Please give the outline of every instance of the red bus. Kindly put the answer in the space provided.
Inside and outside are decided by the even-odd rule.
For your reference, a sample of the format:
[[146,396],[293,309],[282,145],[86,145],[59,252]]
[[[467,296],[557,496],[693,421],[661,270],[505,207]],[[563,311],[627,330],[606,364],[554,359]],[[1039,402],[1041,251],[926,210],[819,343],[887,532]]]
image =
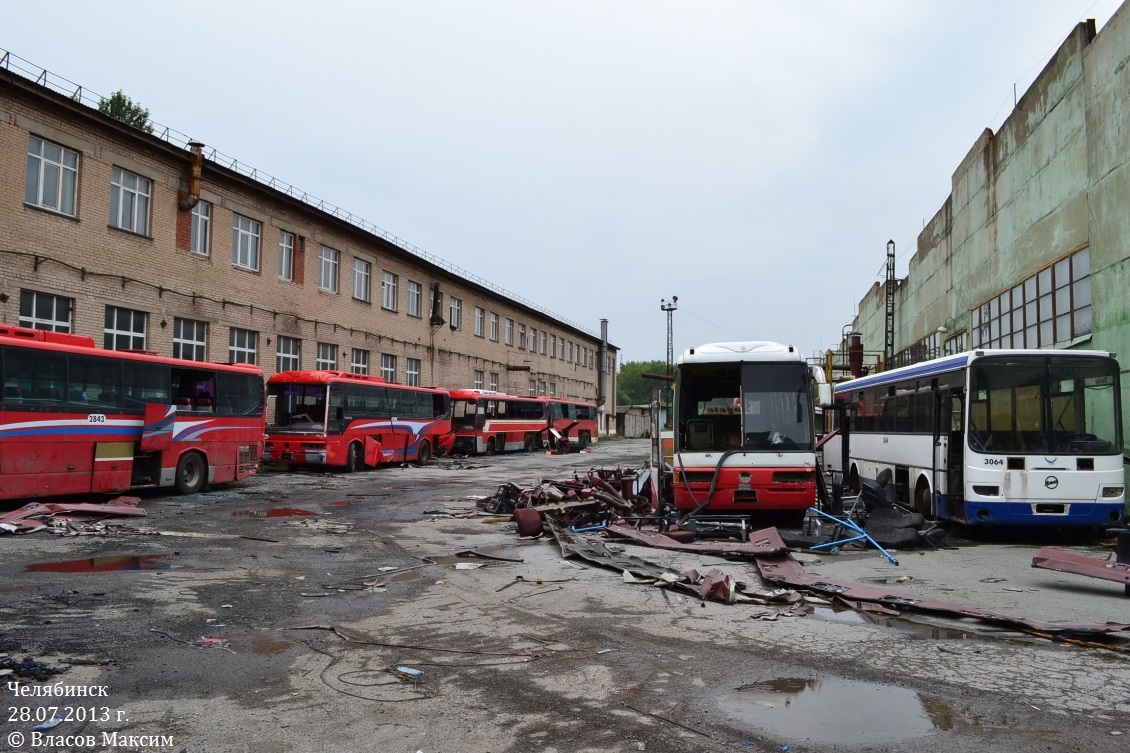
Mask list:
[[391,383],[380,377],[330,370],[301,370],[276,373],[267,382],[267,439],[265,459],[271,462],[284,463],[294,469],[301,465],[339,467],[352,472],[390,462],[412,461],[425,464],[433,454],[450,451],[453,441],[449,394],[445,389],[407,386]]
[[169,358],[146,352],[100,350],[90,337],[0,324],[0,374],[4,388],[0,400],[0,499],[120,492],[137,487],[173,487],[182,494],[196,493],[206,484],[244,479],[257,471],[264,440],[263,371],[248,364],[226,365]]
[[558,441],[565,439],[573,446],[583,449],[596,440],[599,435],[597,421],[597,407],[595,403],[552,398],[547,398],[549,410],[549,432],[551,446],[555,446]]
[[455,432],[455,450],[466,453],[487,454],[512,450],[532,451],[543,447],[547,433],[549,411],[546,399],[538,397],[519,397],[493,391],[472,389],[451,390],[452,408],[452,426]]

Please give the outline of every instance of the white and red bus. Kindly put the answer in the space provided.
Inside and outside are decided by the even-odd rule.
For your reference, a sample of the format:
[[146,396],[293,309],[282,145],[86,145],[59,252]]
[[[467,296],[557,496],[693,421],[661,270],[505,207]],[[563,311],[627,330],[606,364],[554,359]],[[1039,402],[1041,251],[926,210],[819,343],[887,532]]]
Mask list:
[[120,492],[137,487],[175,487],[179,493],[196,493],[206,484],[244,479],[257,471],[264,443],[263,371],[248,364],[226,365],[169,358],[146,352],[113,351],[97,348],[90,337],[0,324],[0,375],[4,387],[0,399],[0,499]]
[[349,472],[390,462],[427,462],[434,454],[450,451],[454,438],[451,425],[450,395],[445,389],[398,385],[379,377],[332,370],[299,370],[276,373],[267,382],[267,438],[265,460],[290,466],[317,466],[340,467]]
[[517,450],[532,451],[543,447],[547,434],[549,409],[545,398],[513,396],[494,391],[474,389],[451,390],[452,408],[452,426],[456,436],[454,449],[463,453],[486,454]]
[[754,517],[776,517],[789,524],[800,524],[807,510],[817,502],[818,469],[815,451],[813,391],[817,392],[821,405],[830,402],[830,389],[819,369],[811,369],[796,348],[773,342],[755,341],[708,344],[685,351],[675,364],[674,439],[672,489],[676,510],[683,515]]
[[560,441],[567,440],[569,444],[582,449],[598,439],[597,408],[595,403],[552,398],[547,398],[549,410],[549,430],[550,442],[554,447]]

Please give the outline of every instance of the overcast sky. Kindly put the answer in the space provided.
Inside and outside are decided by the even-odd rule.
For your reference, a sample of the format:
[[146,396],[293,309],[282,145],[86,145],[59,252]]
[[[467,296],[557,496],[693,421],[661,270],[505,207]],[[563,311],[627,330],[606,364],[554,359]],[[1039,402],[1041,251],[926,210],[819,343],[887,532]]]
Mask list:
[[864,293],[883,276],[887,239],[897,242],[897,274],[904,277],[920,231],[948,197],[952,173],[985,126],[996,130],[1012,110],[1014,84],[1021,95],[1078,21],[1094,17],[1102,28],[1120,0],[944,0],[737,2],[444,0],[355,0],[166,3],[105,0],[97,2],[5,2],[0,47],[102,96],[119,89],[150,110],[151,118],[365,219],[390,233],[597,333],[603,317],[624,361],[666,359],[666,316],[659,303],[675,294],[674,353],[704,342],[767,338],[797,345],[806,355],[835,345]]

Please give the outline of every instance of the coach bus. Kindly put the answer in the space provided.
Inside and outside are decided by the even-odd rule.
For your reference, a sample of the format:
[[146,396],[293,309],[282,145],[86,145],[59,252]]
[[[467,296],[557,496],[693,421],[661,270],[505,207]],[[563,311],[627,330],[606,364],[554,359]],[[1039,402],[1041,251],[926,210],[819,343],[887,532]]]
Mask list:
[[777,518],[787,525],[799,525],[808,509],[817,502],[818,472],[815,450],[814,395],[821,404],[830,401],[830,387],[825,383],[822,370],[809,367],[796,348],[769,341],[712,343],[687,350],[676,361],[673,415],[674,441],[672,487],[676,511],[685,515],[736,516],[748,518]]
[[256,473],[264,445],[263,374],[259,367],[243,364],[226,365],[162,357],[150,352],[99,350],[91,337],[0,324],[0,375],[4,387],[0,399],[0,499],[120,492],[137,487],[172,487],[184,494],[196,493],[206,484],[240,480]]
[[[1074,350],[972,350],[836,384],[836,401],[852,404],[845,486],[858,490],[860,478],[875,478],[886,469],[892,473],[895,501],[930,517],[974,525],[1006,524],[1105,527],[1123,523],[1125,499],[1119,365],[1111,352]],[[839,436],[824,446],[828,468],[843,472]]]
[[546,398],[549,412],[548,427],[549,442],[555,447],[558,442],[566,441],[572,446],[583,449],[593,442],[597,441],[598,434],[597,415],[597,408],[595,403],[550,397]]
[[452,412],[452,427],[455,433],[454,451],[477,454],[494,454],[498,452],[520,450],[531,451],[543,447],[547,435],[548,405],[543,397],[518,397],[494,391],[474,389],[451,390]]
[[352,472],[390,462],[414,462],[425,464],[435,454],[450,451],[454,437],[451,428],[450,395],[445,389],[410,386],[391,383],[380,377],[333,370],[298,370],[275,373],[267,382],[267,439],[265,458],[269,462],[286,464],[293,469],[302,466],[336,467]]

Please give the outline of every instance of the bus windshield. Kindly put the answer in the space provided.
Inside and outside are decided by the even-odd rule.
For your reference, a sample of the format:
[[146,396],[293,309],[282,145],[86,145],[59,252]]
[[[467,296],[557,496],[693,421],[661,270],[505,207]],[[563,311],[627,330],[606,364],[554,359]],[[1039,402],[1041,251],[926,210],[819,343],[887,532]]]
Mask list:
[[699,365],[682,364],[680,368],[678,390],[682,429],[680,447],[691,450],[812,451],[814,444],[811,401],[807,367],[801,363],[765,363],[719,364],[708,363]]
[[320,432],[325,430],[327,399],[327,387],[323,384],[302,384],[282,383],[268,385],[268,428],[287,430]]
[[1118,417],[1120,413],[1117,363],[1110,359],[1066,355],[1054,357],[1029,356],[981,358],[973,364],[970,375],[969,446],[976,451],[994,453],[1035,453],[1081,455],[1113,454],[1121,452],[1122,440]]

